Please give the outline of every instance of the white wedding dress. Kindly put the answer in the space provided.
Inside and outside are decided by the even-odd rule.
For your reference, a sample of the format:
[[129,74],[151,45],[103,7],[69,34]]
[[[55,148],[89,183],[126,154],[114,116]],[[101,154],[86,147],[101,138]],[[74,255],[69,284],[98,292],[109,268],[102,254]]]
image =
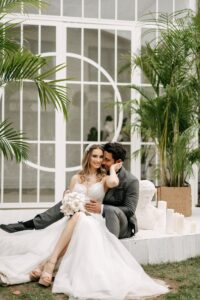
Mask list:
[[[102,299],[107,300],[121,300],[130,294],[136,299],[143,297],[167,293],[169,289],[163,284],[158,283],[148,276],[128,251],[116,237],[107,230],[103,216],[95,214],[87,217],[83,212],[78,221],[74,230],[73,235],[67,250],[60,263],[59,269],[56,274],[52,289],[53,293],[64,293],[69,295],[69,299],[94,300]],[[64,227],[66,226],[67,218],[65,217],[43,230],[25,231],[11,234],[0,231],[0,282],[3,284],[16,284],[30,281],[28,274],[43,260],[50,255]],[[86,194],[90,197],[102,201],[104,195],[104,191],[102,183],[98,182],[87,189],[83,184],[76,183],[73,191]]]

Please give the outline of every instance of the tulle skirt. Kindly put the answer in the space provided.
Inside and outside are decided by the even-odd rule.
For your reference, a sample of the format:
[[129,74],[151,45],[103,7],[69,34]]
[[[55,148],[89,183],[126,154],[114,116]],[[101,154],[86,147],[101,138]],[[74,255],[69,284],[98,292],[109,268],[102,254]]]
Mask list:
[[[87,216],[82,213],[75,227],[72,238],[62,259],[54,280],[52,291],[54,293],[65,293],[72,299],[87,300],[96,300],[100,299],[109,300],[122,300],[129,294],[135,299],[139,299],[145,296],[150,296],[162,294],[168,292],[168,288],[163,284],[157,282],[146,274],[142,268],[128,251],[116,237],[107,230],[104,220],[100,215]],[[4,284],[16,284],[30,281],[29,274],[37,265],[50,256],[61,233],[67,224],[68,220],[64,218],[43,230],[19,232],[12,234],[0,232],[0,282]]]

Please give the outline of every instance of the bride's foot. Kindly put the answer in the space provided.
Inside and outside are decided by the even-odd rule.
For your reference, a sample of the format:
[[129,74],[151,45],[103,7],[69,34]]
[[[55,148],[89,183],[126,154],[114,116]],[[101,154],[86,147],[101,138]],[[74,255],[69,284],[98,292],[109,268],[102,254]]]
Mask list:
[[40,277],[39,284],[40,284],[47,287],[51,285],[52,281],[53,273],[55,266],[56,262],[50,261],[51,260],[47,261],[45,265],[44,264],[44,268]]
[[40,277],[42,273],[45,263],[46,262],[44,262],[40,264],[33,270],[31,270],[33,271],[29,274],[30,278],[31,281],[35,281],[39,280]]

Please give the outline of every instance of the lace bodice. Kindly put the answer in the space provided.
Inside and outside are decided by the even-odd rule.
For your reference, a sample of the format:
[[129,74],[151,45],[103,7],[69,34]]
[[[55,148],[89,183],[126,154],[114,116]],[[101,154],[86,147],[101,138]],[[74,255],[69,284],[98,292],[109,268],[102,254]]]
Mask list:
[[76,183],[74,186],[73,191],[74,192],[82,193],[89,197],[89,198],[99,200],[97,201],[102,202],[105,194],[104,187],[102,182],[98,182],[93,184],[92,185],[87,187],[86,185],[80,183]]

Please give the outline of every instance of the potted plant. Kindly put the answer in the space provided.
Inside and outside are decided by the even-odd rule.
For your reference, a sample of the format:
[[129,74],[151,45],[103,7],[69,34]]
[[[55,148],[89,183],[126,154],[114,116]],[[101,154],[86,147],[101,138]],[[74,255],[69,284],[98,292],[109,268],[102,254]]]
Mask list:
[[191,12],[182,15],[183,12],[172,15],[161,15],[158,21],[159,40],[156,44],[149,42],[141,49],[141,53],[132,59],[133,67],[139,68],[150,84],[153,91],[150,96],[142,86],[131,85],[131,87],[139,92],[140,96],[140,100],[134,100],[129,102],[129,106],[133,109],[136,115],[136,120],[132,125],[134,130],[139,129],[142,136],[144,136],[149,140],[154,142],[159,158],[159,164],[157,169],[159,177],[158,200],[161,199],[168,202],[168,208],[173,208],[187,216],[191,215],[191,189],[188,183],[188,179],[192,172],[192,165],[200,160],[200,150],[195,148],[195,137],[198,132],[199,124],[200,74],[200,26],[199,16],[193,16]]

